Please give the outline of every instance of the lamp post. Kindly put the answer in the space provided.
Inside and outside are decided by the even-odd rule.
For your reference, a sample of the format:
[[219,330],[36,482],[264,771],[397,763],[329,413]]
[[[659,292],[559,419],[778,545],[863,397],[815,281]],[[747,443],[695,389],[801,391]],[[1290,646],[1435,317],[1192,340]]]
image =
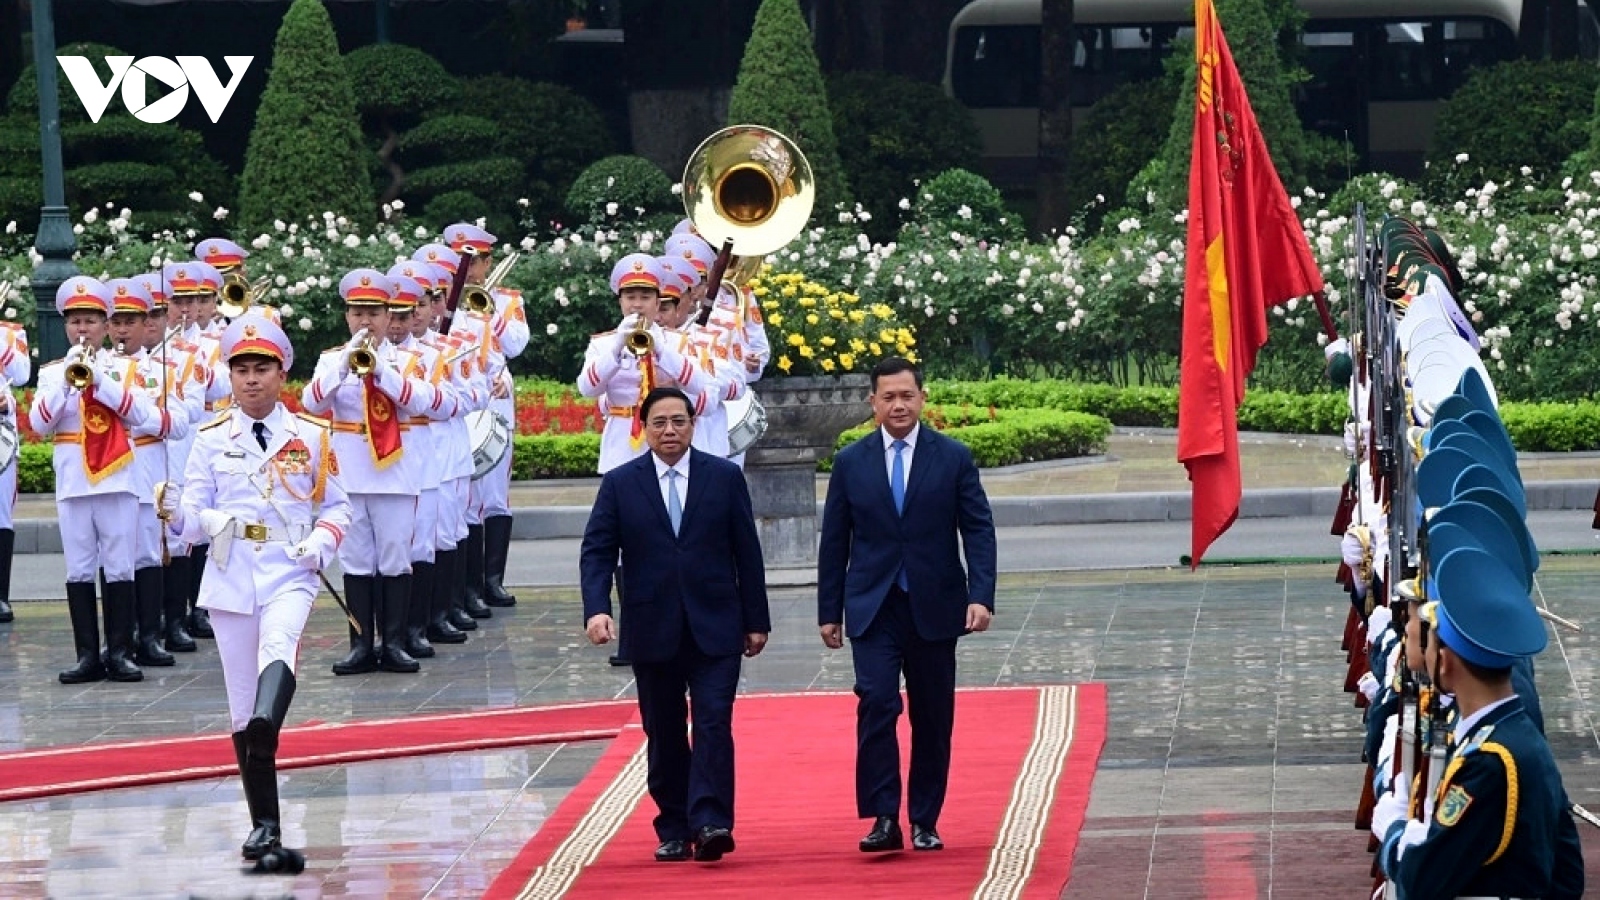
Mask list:
[[56,48],[51,0],[32,0],[33,45],[39,102],[44,198],[34,249],[44,258],[32,273],[30,284],[35,298],[40,360],[51,360],[63,357],[67,350],[63,319],[56,310],[55,293],[61,282],[80,273],[72,259],[76,245],[64,193],[58,86],[55,57]]

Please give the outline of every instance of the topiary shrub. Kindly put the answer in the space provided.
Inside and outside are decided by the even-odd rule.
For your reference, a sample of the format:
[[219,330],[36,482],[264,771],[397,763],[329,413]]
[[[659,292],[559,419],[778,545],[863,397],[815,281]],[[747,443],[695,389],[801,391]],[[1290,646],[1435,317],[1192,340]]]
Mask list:
[[1019,217],[1007,208],[999,191],[983,177],[964,169],[952,169],[941,173],[921,186],[916,196],[912,221],[907,225],[938,235],[958,232],[969,237],[992,241],[1018,240],[1022,237],[1023,227]]
[[465,80],[462,85],[463,107],[494,122],[497,130],[492,149],[498,155],[513,157],[521,161],[526,176],[519,197],[528,201],[523,213],[524,221],[540,227],[560,216],[570,187],[586,167],[613,152],[614,140],[599,109],[587,99],[564,86],[496,75]]
[[352,86],[339,54],[329,15],[320,0],[293,0],[275,39],[271,68],[249,140],[240,188],[238,219],[246,231],[268,230],[274,220],[297,221],[329,211],[363,222],[375,218],[375,206],[365,162],[368,152],[363,148]]
[[588,167],[573,184],[566,197],[566,213],[576,221],[594,223],[634,220],[642,216],[670,213],[679,206],[672,192],[672,182],[658,166],[643,157],[618,155],[605,158]]
[[[6,108],[9,114],[36,116],[38,107],[37,77],[31,63],[23,69],[8,95]],[[60,47],[56,51],[59,56],[83,56],[90,60],[102,85],[110,80],[110,67],[103,61],[106,56],[125,56],[132,55],[115,47],[98,43],[79,42]],[[58,72],[58,106],[62,122],[89,122],[89,116],[68,80]],[[114,97],[106,112],[121,108],[119,99]]]
[[433,231],[440,232],[447,225],[458,222],[475,222],[482,218],[487,219],[485,226],[494,234],[509,234],[508,222],[496,220],[495,216],[485,216],[489,205],[484,199],[471,191],[458,189],[441,193],[427,201],[422,211],[421,221]]
[[864,230],[878,239],[890,238],[899,219],[897,203],[915,194],[915,182],[951,168],[977,169],[982,154],[981,136],[968,110],[936,86],[882,72],[859,72],[833,76],[827,82],[828,99],[841,160],[857,202],[872,216]]
[[487,158],[447,163],[415,170],[408,175],[408,193],[418,199],[423,200],[454,191],[468,191],[482,198],[489,207],[478,211],[467,220],[488,214],[507,215],[515,205],[516,193],[522,181],[523,171],[517,160],[504,157]]
[[491,149],[497,137],[497,126],[493,121],[476,115],[450,114],[428,119],[405,133],[397,140],[400,159],[409,167],[432,165],[462,158],[464,149],[477,148]]
[[1087,208],[1086,224],[1090,228],[1096,227],[1107,210],[1120,204],[1129,185],[1140,171],[1161,149],[1170,129],[1172,110],[1177,99],[1178,83],[1169,79],[1150,79],[1121,85],[1092,105],[1081,123],[1075,124],[1066,177],[1066,186],[1069,209]]
[[399,196],[404,186],[405,170],[394,158],[402,131],[414,125],[426,114],[459,95],[459,86],[439,62],[422,50],[402,44],[373,44],[356,49],[344,57],[344,66],[349,76],[364,131],[376,144],[375,155],[388,180],[379,193],[379,203],[387,203]]
[[763,0],[758,10],[730,100],[727,124],[759,124],[775,129],[794,141],[806,156],[817,182],[817,210],[829,215],[836,204],[851,202],[828,107],[827,95],[809,31],[796,0]]
[[[1589,62],[1516,60],[1473,71],[1453,95],[1440,106],[1428,154],[1423,186],[1435,198],[1457,200],[1466,187],[1481,186],[1487,179],[1502,183],[1516,176],[1523,165],[1531,167],[1539,178],[1557,172],[1568,157],[1591,143],[1591,120],[1600,121],[1594,114],[1599,73]],[[1465,163],[1455,163],[1458,155],[1467,154]]]

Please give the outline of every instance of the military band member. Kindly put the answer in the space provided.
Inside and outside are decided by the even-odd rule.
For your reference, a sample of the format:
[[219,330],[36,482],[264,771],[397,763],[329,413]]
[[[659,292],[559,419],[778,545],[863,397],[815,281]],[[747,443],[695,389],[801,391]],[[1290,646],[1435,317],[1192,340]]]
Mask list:
[[[195,257],[213,267],[224,278],[224,284],[229,276],[234,276],[249,284],[249,277],[246,268],[246,260],[250,255],[247,250],[238,244],[225,238],[208,238],[198,243],[195,248]],[[270,305],[254,304],[254,297],[247,297],[248,310],[264,316],[275,323],[281,324],[280,316],[276,308]],[[225,327],[227,319],[219,313],[216,317],[217,327]]]
[[241,849],[246,860],[284,853],[275,761],[279,738],[296,685],[298,645],[320,584],[315,573],[333,561],[352,519],[327,423],[304,414],[290,414],[278,399],[294,352],[282,329],[260,315],[246,314],[231,324],[222,336],[235,404],[201,427],[181,485],[168,485],[162,500],[173,537],[187,542],[209,537],[213,547],[202,584],[202,605],[211,611],[227,693],[232,737],[252,827]]
[[1422,820],[1406,818],[1412,787],[1401,782],[1379,800],[1373,814],[1372,831],[1381,839],[1380,864],[1403,898],[1451,898],[1468,896],[1574,898],[1582,896],[1584,871],[1578,837],[1558,770],[1548,745],[1512,686],[1512,664],[1541,652],[1547,641],[1545,626],[1529,600],[1526,584],[1487,549],[1471,546],[1449,551],[1432,569],[1438,600],[1429,611],[1437,625],[1427,658],[1436,686],[1452,694],[1459,712],[1451,758],[1433,797],[1431,814]]
[[[482,544],[483,574],[481,587],[469,582],[469,589],[478,586],[485,604],[492,607],[512,607],[516,601],[502,586],[514,521],[508,503],[513,452],[509,448],[493,469],[472,483],[472,501],[482,521],[481,536],[469,533],[468,552],[475,553],[479,540]],[[492,390],[489,408],[509,422],[516,422],[514,381],[506,363],[523,352],[531,338],[519,291],[498,287],[491,292],[495,307],[486,322],[469,326],[491,350],[482,361],[488,366]],[[457,253],[470,252],[466,284],[481,286],[492,269],[495,236],[477,226],[459,222],[444,229],[444,238]],[[458,307],[456,314],[458,325],[467,322],[470,312]]]
[[[694,436],[694,448],[725,458],[730,458],[728,418],[725,402],[740,398],[746,393],[746,377],[743,367],[731,360],[729,347],[722,333],[710,324],[701,325],[693,318],[698,308],[689,299],[701,282],[699,272],[685,259],[668,255],[657,259],[668,274],[662,294],[658,321],[667,330],[677,352],[703,369],[699,392],[703,402]],[[742,454],[734,461],[742,466]],[[674,297],[674,287],[680,295]]]
[[[461,631],[477,630],[477,620],[492,617],[492,611],[483,598],[484,569],[483,508],[474,495],[470,467],[457,489],[462,520],[452,557],[447,562],[436,562],[436,579],[446,582],[451,594],[448,618]],[[427,262],[438,267],[446,277],[442,292],[433,302],[439,328],[444,332],[444,339],[458,346],[457,354],[471,361],[485,386],[479,409],[485,408],[491,402],[493,390],[493,345],[482,340],[485,333],[492,333],[492,321],[469,314],[451,317],[447,313],[448,293],[462,255],[445,244],[434,243],[419,248],[413,255],[413,260]],[[469,445],[467,450],[469,467],[471,462]]]
[[175,660],[161,645],[164,592],[162,563],[162,527],[156,515],[154,485],[172,478],[167,457],[168,441],[183,441],[195,420],[180,394],[181,382],[172,371],[162,374],[160,358],[147,354],[145,344],[153,298],[140,279],[114,279],[106,284],[115,298],[109,332],[117,353],[113,354],[125,390],[141,392],[155,405],[155,413],[141,425],[129,429],[134,448],[136,488],[139,502],[134,571],[138,631],[136,661],[140,666],[172,666]]
[[[18,406],[14,395],[8,387],[0,404],[0,419],[9,427],[16,442],[13,451],[13,459],[0,474],[0,624],[13,621],[13,612],[9,601],[15,533],[13,519],[17,490],[17,464],[15,456],[20,449],[20,436],[18,428]],[[26,332],[21,325],[10,322],[0,322],[0,374],[11,388],[24,386],[31,377],[31,361]]]
[[[157,411],[143,392],[126,389],[109,354],[102,350],[113,302],[111,290],[96,279],[76,275],[59,286],[56,299],[70,347],[66,357],[43,366],[28,419],[35,433],[52,436],[58,518],[67,570],[66,588],[77,656],[76,664],[58,676],[64,685],[102,680],[139,681],[144,676],[133,660],[135,600],[133,577],[138,511],[137,481],[129,430],[147,422]],[[107,653],[102,661],[95,611],[97,571],[105,574],[104,616]]]
[[415,324],[425,333],[432,309],[423,296],[433,283],[431,274],[421,267],[435,268],[426,263],[407,261],[392,267],[387,273],[396,287],[390,305],[389,342],[417,356],[420,373],[438,393],[438,403],[426,414],[408,419],[409,430],[403,433],[404,452],[417,454],[422,460],[416,522],[411,541],[412,591],[407,616],[405,648],[414,658],[430,658],[436,654],[426,634],[435,590],[436,536],[438,526],[440,486],[445,470],[445,433],[434,424],[442,425],[460,414],[460,399],[446,375],[446,359],[437,348],[417,339]]
[[[419,663],[404,649],[411,590],[411,546],[426,459],[405,450],[403,438],[407,420],[439,410],[444,396],[422,376],[418,354],[398,348],[387,340],[394,283],[385,273],[363,268],[351,271],[339,281],[351,342],[323,352],[301,399],[308,412],[332,417],[333,445],[343,464],[343,478],[352,506],[352,521],[339,553],[348,604],[361,630],[351,629],[351,652],[332,668],[337,675],[359,674],[377,670],[406,673],[419,671]],[[374,652],[375,625],[383,622],[382,651]]]
[[[165,265],[163,272],[171,315],[176,314],[182,340],[197,349],[200,362],[208,369],[204,401],[207,413],[226,403],[230,387],[228,373],[220,358],[220,344],[210,327],[215,315],[216,292],[221,286],[221,275],[211,265],[198,261]],[[188,633],[195,638],[212,638],[212,632],[207,611],[198,605],[199,589],[209,543],[201,541],[190,549],[188,600],[191,610],[187,624]]]

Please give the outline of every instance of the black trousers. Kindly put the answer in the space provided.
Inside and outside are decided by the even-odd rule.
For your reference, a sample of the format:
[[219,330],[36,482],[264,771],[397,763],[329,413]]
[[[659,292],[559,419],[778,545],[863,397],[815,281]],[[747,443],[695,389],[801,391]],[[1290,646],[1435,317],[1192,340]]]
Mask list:
[[[659,811],[653,822],[659,841],[689,840],[705,826],[734,827],[734,748],[731,727],[733,705],[741,667],[741,655],[706,656],[686,632],[676,658],[662,663],[633,663],[642,722],[647,739],[648,790]],[[693,732],[692,748],[688,728],[692,717]]]

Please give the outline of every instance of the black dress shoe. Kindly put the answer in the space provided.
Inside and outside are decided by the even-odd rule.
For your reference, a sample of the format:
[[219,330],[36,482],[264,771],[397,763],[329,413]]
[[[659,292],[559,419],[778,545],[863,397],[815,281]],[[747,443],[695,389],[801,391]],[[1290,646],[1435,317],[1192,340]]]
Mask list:
[[944,850],[944,843],[934,828],[926,827],[912,823],[912,845],[915,850],[922,851]]
[[696,861],[712,862],[719,860],[726,854],[734,851],[735,843],[729,828],[715,826],[705,826],[698,831],[695,842],[694,857]]
[[895,818],[888,816],[880,816],[875,819],[875,823],[869,834],[860,841],[859,850],[866,853],[896,851],[904,849],[903,834]]
[[253,861],[259,859],[263,854],[280,846],[281,842],[281,827],[275,823],[264,823],[256,826],[247,837],[241,848],[241,854],[245,860]]
[[691,842],[682,840],[668,840],[661,843],[656,850],[654,856],[657,862],[674,862],[691,860],[694,856]]

